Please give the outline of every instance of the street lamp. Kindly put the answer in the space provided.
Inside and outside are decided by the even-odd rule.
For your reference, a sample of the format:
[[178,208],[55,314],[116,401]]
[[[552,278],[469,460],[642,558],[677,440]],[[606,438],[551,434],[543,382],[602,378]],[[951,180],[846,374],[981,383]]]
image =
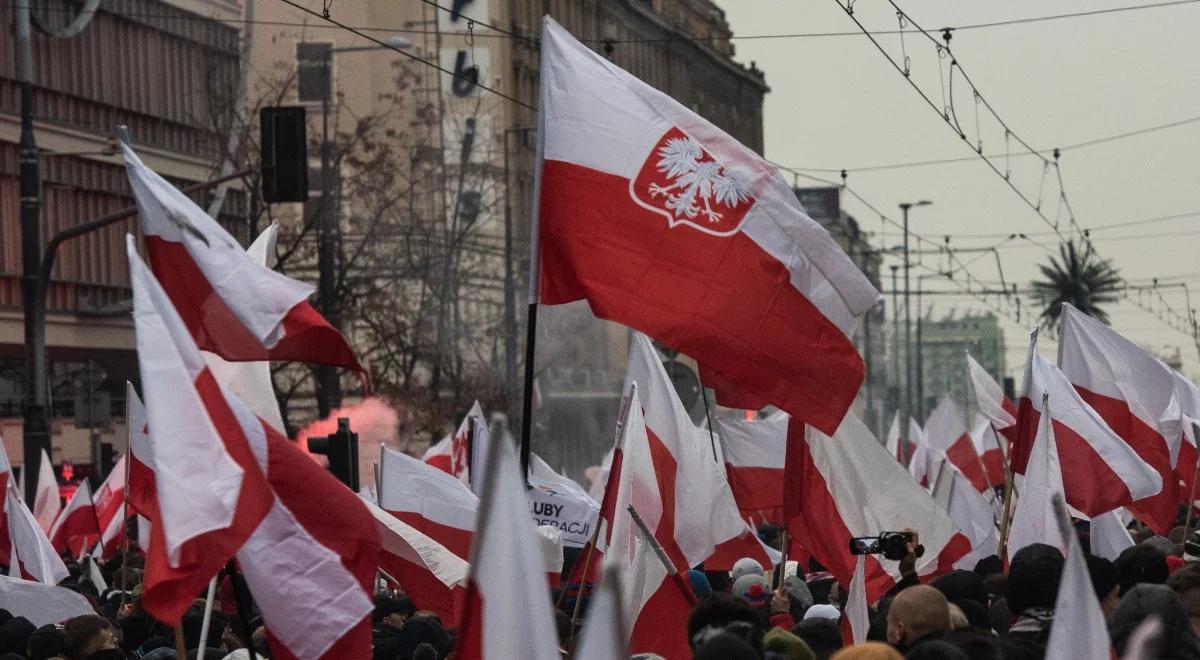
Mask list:
[[902,212],[903,246],[903,255],[905,314],[906,377],[905,382],[905,417],[910,418],[913,412],[912,397],[913,363],[913,357],[911,337],[910,277],[910,265],[909,234],[908,221],[910,208],[932,205],[930,200],[922,200],[914,203],[904,202],[898,204]]
[[[336,330],[341,331],[341,321],[336,289],[337,260],[340,249],[340,231],[334,207],[330,202],[331,180],[330,174],[332,146],[329,137],[329,124],[330,104],[333,91],[332,71],[333,55],[341,53],[407,49],[413,46],[412,42],[403,36],[393,35],[384,40],[385,45],[311,48],[309,44],[298,44],[299,68],[302,73],[308,68],[319,71],[320,96],[322,112],[321,173],[321,203],[317,237],[318,249],[318,295],[320,311]],[[316,370],[317,380],[316,395],[319,417],[327,417],[341,402],[340,384],[336,367],[329,365],[319,365]],[[321,57],[318,64],[304,58],[305,54]]]

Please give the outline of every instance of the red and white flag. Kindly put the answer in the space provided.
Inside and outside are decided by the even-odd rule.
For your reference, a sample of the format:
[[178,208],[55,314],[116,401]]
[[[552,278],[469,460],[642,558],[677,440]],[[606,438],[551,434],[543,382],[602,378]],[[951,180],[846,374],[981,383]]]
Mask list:
[[55,521],[49,531],[48,536],[55,551],[60,553],[67,549],[69,541],[79,536],[98,535],[101,531],[89,483],[85,479],[77,487],[71,499]]
[[[437,542],[462,559],[468,559],[477,515],[479,500],[462,481],[423,462],[384,446],[380,459],[380,482],[377,486],[379,505],[389,513]],[[521,511],[528,511],[527,504]]]
[[120,515],[114,515],[102,530],[95,547],[92,551],[92,555],[102,560],[112,558],[123,541],[123,535],[128,520],[133,516],[131,511],[128,518],[124,512],[119,512]]
[[941,454],[967,478],[975,489],[982,492],[991,485],[973,440],[967,429],[961,410],[948,395],[942,398],[927,420],[924,429],[926,438],[935,456]]
[[95,493],[93,497],[96,515],[101,530],[108,526],[109,522],[121,514],[124,503],[126,491],[126,477],[127,455],[122,455],[113,467],[108,476]]
[[1062,307],[1061,332],[1059,344],[1059,366],[1080,395],[1133,450],[1158,473],[1163,486],[1150,497],[1138,499],[1127,508],[1160,535],[1165,534],[1174,526],[1180,500],[1170,446],[1179,442],[1179,431],[1165,436],[1160,426],[1174,398],[1175,384],[1171,371],[1149,352],[1105,325],[1064,303]]
[[1057,593],[1054,615],[1045,649],[1045,657],[1064,660],[1082,660],[1115,659],[1115,654],[1107,628],[1106,620],[1093,586],[1088,565],[1073,528],[1063,499],[1060,494],[1052,501],[1060,536],[1065,540],[1065,560]]
[[782,511],[786,441],[786,430],[790,419],[785,413],[777,413],[766,418],[750,420],[740,417],[717,416],[714,421],[715,431],[720,441],[728,482],[742,516],[757,520],[762,519],[779,524],[783,524]]
[[1009,442],[995,431],[991,422],[985,415],[977,415],[975,423],[970,432],[971,439],[982,464],[989,488],[1004,485],[1006,477],[1006,455],[1004,447]]
[[541,559],[538,535],[529,515],[521,469],[513,447],[509,442],[494,442],[489,448],[471,557],[467,591],[456,643],[455,657],[485,660],[519,658],[530,660],[557,660],[560,656],[549,589],[536,587],[545,581],[545,565]]
[[[1039,402],[1039,407],[1049,406],[1049,410],[1040,416],[1036,434],[1012,517],[1007,542],[1007,559],[1009,563],[1019,550],[1032,543],[1044,543],[1053,546],[1066,553],[1067,537],[1060,526],[1053,504],[1054,499],[1065,497],[1064,475],[1060,461],[1061,452],[1057,446],[1057,424],[1051,422],[1058,411],[1059,399],[1051,394],[1046,400]],[[1065,399],[1062,405],[1070,405],[1070,399]],[[1031,351],[1036,352],[1036,346],[1031,346]]]
[[[856,416],[848,414],[836,434],[830,437],[794,422],[788,429],[788,460],[798,463],[788,474],[796,479],[787,484],[784,495],[794,497],[797,516],[790,526],[796,538],[841,584],[849,584],[853,576],[854,561],[848,550],[851,538],[910,528],[918,531],[926,550],[915,566],[920,575],[937,575],[950,570],[955,562],[972,549],[970,543],[930,494],[910,477]],[[898,563],[872,555],[865,563],[867,602],[875,602],[901,578]]]
[[1187,378],[1177,371],[1172,370],[1175,395],[1179,407],[1181,440],[1175,463],[1176,472],[1179,482],[1180,499],[1186,501],[1196,491],[1194,483],[1197,467],[1197,450],[1196,429],[1200,419],[1200,389]]
[[373,518],[361,499],[292,443],[239,402],[232,408],[249,441],[261,469],[266,472],[273,495],[271,508],[236,554],[237,562],[264,620],[273,658],[288,660],[367,658],[371,653],[371,597],[379,563],[379,539]]
[[848,647],[866,641],[869,625],[869,606],[866,599],[865,584],[865,575],[866,555],[857,555],[854,572],[846,596],[846,603],[840,623],[844,646]]
[[[275,394],[270,361],[242,362],[230,362],[208,351],[203,353],[206,362],[216,378],[259,417],[281,433],[286,429]],[[273,221],[246,250],[247,255],[256,263],[273,270],[276,261],[276,243],[278,223]]]
[[137,459],[146,458],[156,487],[151,501],[143,503],[151,510],[141,512],[151,520],[152,536],[145,571],[143,605],[149,614],[169,625],[176,625],[194,598],[248,539],[271,509],[275,499],[251,445],[250,435],[263,428],[236,398],[224,391],[208,369],[188,329],[165,292],[138,255],[131,235],[127,245],[141,382],[146,396],[145,410],[151,441],[145,444],[146,456],[133,447]]
[[476,400],[452,436],[447,436],[429,448],[422,457],[423,461],[457,478],[469,487],[474,492],[478,492],[478,484],[473,482],[470,472],[470,466],[478,463],[486,456],[488,437],[486,422],[480,403]]
[[11,541],[11,556],[9,566],[9,576],[55,585],[65,579],[69,574],[62,560],[51,545],[45,533],[24,503],[17,495],[14,489],[10,488],[5,493],[8,522],[7,533]]
[[[0,437],[0,494],[6,494],[9,489],[17,489],[18,487],[14,478],[11,464],[8,458],[2,437]],[[8,534],[7,511],[7,497],[5,497],[4,502],[0,507],[0,563],[8,565],[10,556],[11,542]],[[18,499],[22,493],[18,492]]]
[[33,515],[43,530],[48,532],[61,511],[62,506],[58,483],[49,457],[44,448],[41,452],[34,504],[32,508]]
[[891,455],[895,457],[900,464],[907,465],[907,453],[905,445],[909,444],[902,436],[902,430],[900,422],[900,414],[898,410],[894,415],[893,419],[889,427],[887,436],[885,442],[885,447]]
[[967,358],[970,376],[980,414],[988,418],[997,431],[1011,442],[1016,438],[1017,406],[1005,394],[1000,385],[992,378],[991,374],[968,353]]
[[[637,653],[655,653],[664,657],[685,657],[689,650],[686,634],[686,620],[691,611],[690,588],[680,583],[678,572],[689,567],[676,539],[674,473],[661,470],[665,452],[646,424],[638,384],[631,384],[628,390],[630,396],[601,512],[601,526],[595,562],[614,567],[622,575],[626,629],[630,631],[630,649]],[[676,572],[674,577],[641,533],[629,512],[631,506],[636,510],[649,531],[663,548]]]
[[552,305],[587,299],[596,316],[631,326],[684,353],[750,395],[776,405],[820,429],[833,432],[858,393],[866,370],[851,337],[860,319],[881,296],[825,229],[805,214],[791,188],[767,161],[676,101],[586,48],[550,18],[544,19],[541,39],[538,200],[539,302]]
[[622,585],[623,577],[618,566],[614,564],[605,567],[599,586],[589,603],[587,616],[583,623],[579,643],[575,650],[574,657],[596,660],[627,660],[630,656],[628,648],[629,632],[626,615],[624,611],[624,599]]
[[908,470],[913,479],[922,486],[929,486],[932,479],[936,478],[936,466],[931,455],[928,441],[923,430],[915,420],[909,417],[908,428],[909,443],[912,448],[911,458],[908,465]]
[[433,539],[367,500],[367,508],[373,515],[380,542],[380,568],[399,581],[404,593],[411,598],[418,609],[433,611],[448,625],[458,620],[465,592],[468,568],[467,562]]
[[970,541],[972,550],[955,563],[955,568],[971,570],[979,560],[998,552],[999,544],[993,506],[955,467],[948,465],[940,472],[932,489],[932,496],[947,513],[957,527]]
[[1117,509],[1091,518],[1089,529],[1090,550],[1091,554],[1113,561],[1124,551],[1135,544],[1121,516],[1121,510]]
[[1162,476],[1107,424],[1100,414],[1087,403],[1065,374],[1037,351],[1037,330],[1031,334],[1029,354],[1026,366],[1024,392],[1019,405],[1020,440],[1013,445],[1013,470],[1027,475],[1026,467],[1041,418],[1043,396],[1048,395],[1052,407],[1054,440],[1068,504],[1089,517],[1156,495],[1163,487]]
[[314,287],[275,272],[250,256],[224,228],[179,190],[147,167],[125,142],[120,143],[139,212],[140,225],[155,276],[178,311],[179,319],[200,348],[231,361],[293,361],[333,365],[364,373],[347,341],[307,301]]
[[781,562],[783,557],[782,553],[762,542],[758,535],[752,519],[747,519],[742,533],[735,537],[718,544],[711,555],[704,562],[704,571],[730,571],[739,559],[750,557],[764,567],[769,567],[777,565]]

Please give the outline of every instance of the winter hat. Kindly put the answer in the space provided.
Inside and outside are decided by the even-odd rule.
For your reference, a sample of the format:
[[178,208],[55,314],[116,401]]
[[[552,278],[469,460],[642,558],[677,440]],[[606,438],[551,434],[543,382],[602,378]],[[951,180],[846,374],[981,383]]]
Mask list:
[[802,610],[806,610],[814,604],[814,598],[807,584],[803,578],[791,573],[785,577],[783,583],[783,587],[790,597],[794,599],[798,607]]
[[836,620],[840,619],[841,613],[836,606],[828,604],[816,604],[809,608],[805,613],[804,620],[817,619],[823,619]]
[[765,571],[761,564],[753,558],[748,557],[744,557],[736,561],[731,572],[732,579],[736,582],[740,577],[747,575],[765,576]]
[[769,605],[772,598],[771,586],[763,576],[750,574],[742,576],[735,580],[732,590],[733,595],[742,599],[758,609]]
[[735,635],[728,633],[723,633],[714,637],[695,650],[693,654],[694,660],[756,660],[760,657],[751,645]]
[[698,598],[702,598],[712,593],[713,590],[707,577],[703,572],[692,569],[687,571],[688,578],[693,591]]

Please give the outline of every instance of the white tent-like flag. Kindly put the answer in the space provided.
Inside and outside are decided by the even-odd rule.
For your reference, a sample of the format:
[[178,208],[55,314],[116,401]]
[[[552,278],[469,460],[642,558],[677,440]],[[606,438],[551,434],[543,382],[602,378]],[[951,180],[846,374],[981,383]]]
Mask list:
[[1113,561],[1125,550],[1135,544],[1125,524],[1121,518],[1120,509],[1118,509],[1091,518],[1089,535],[1091,554]]
[[12,543],[9,573],[11,577],[37,581],[45,584],[54,585],[66,578],[69,574],[62,560],[55,551],[45,533],[29,510],[12,489],[8,489],[5,495],[8,514],[8,533]]
[[866,640],[869,626],[869,605],[866,600],[865,575],[866,555],[858,555],[853,576],[847,592],[845,608],[841,623],[843,642],[846,646],[860,643]]
[[34,516],[43,531],[49,531],[62,509],[62,505],[58,485],[49,456],[43,448],[39,465],[39,470],[34,503],[32,510]]
[[995,554],[999,545],[995,523],[993,506],[954,468],[947,464],[940,473],[932,491],[933,498],[945,509],[955,524],[971,543],[972,551],[955,562],[955,568],[971,571],[980,559]]
[[1053,496],[1051,507],[1058,534],[1065,542],[1065,561],[1059,585],[1053,620],[1046,646],[1045,657],[1057,660],[1095,660],[1115,657],[1104,615],[1094,591],[1086,561],[1070,520],[1063,497],[1060,493]]
[[626,617],[623,610],[624,602],[621,591],[622,575],[618,566],[610,564],[603,569],[600,584],[588,607],[588,613],[581,632],[579,644],[576,648],[575,657],[591,660],[625,660],[629,659],[628,644],[629,633],[626,623]]
[[89,602],[82,594],[67,588],[4,576],[0,576],[0,601],[6,609],[25,617],[35,626],[39,627],[59,623],[74,616],[94,615],[95,611]]

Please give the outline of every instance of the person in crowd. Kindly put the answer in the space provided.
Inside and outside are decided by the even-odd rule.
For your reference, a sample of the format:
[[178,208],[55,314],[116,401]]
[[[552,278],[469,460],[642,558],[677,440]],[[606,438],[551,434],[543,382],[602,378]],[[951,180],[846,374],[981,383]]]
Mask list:
[[820,617],[807,618],[796,625],[793,630],[794,634],[798,637],[810,648],[817,660],[827,660],[843,647],[844,642],[841,630],[836,620]]
[[1120,595],[1124,596],[1130,589],[1139,584],[1163,584],[1169,575],[1166,554],[1150,540],[1146,540],[1123,551],[1114,562],[1115,567],[1119,574]]
[[407,596],[377,595],[374,600],[372,635],[374,646],[374,660],[393,660],[399,652],[402,644],[401,633],[406,622],[415,612],[415,606]]
[[1104,558],[1087,554],[1086,558],[1090,577],[1094,591],[1100,603],[1101,609],[1106,618],[1110,617],[1120,598],[1120,576],[1112,561]]
[[1131,587],[1123,596],[1108,620],[1109,634],[1118,656],[1122,655],[1133,632],[1150,616],[1157,616],[1162,623],[1162,633],[1155,647],[1158,653],[1153,658],[1181,660],[1200,660],[1200,641],[1195,632],[1187,613],[1172,588],[1161,584],[1138,584]]
[[715,593],[702,601],[694,608],[687,621],[687,632],[689,643],[693,650],[698,650],[714,638],[727,634],[736,636],[749,645],[754,653],[761,655],[765,626],[760,612],[745,600],[723,593]]
[[938,639],[950,631],[950,610],[945,596],[935,588],[925,585],[915,585],[900,591],[889,606],[887,617],[887,641],[899,650],[905,652],[924,642]]
[[1188,616],[1193,630],[1200,636],[1200,563],[1189,562],[1186,566],[1169,577],[1165,584],[1174,591]]
[[117,650],[119,646],[119,630],[111,621],[96,615],[84,615],[69,619],[63,623],[63,656],[68,660],[86,660],[98,651],[105,650]]
[[1030,652],[1041,658],[1053,620],[1058,588],[1064,564],[1063,554],[1056,548],[1047,544],[1035,543],[1019,549],[1013,557],[1009,570],[1007,607],[1016,617],[1004,637],[1016,645],[1025,647]]
[[831,660],[902,660],[903,656],[894,648],[881,642],[866,642],[845,648],[834,653]]

